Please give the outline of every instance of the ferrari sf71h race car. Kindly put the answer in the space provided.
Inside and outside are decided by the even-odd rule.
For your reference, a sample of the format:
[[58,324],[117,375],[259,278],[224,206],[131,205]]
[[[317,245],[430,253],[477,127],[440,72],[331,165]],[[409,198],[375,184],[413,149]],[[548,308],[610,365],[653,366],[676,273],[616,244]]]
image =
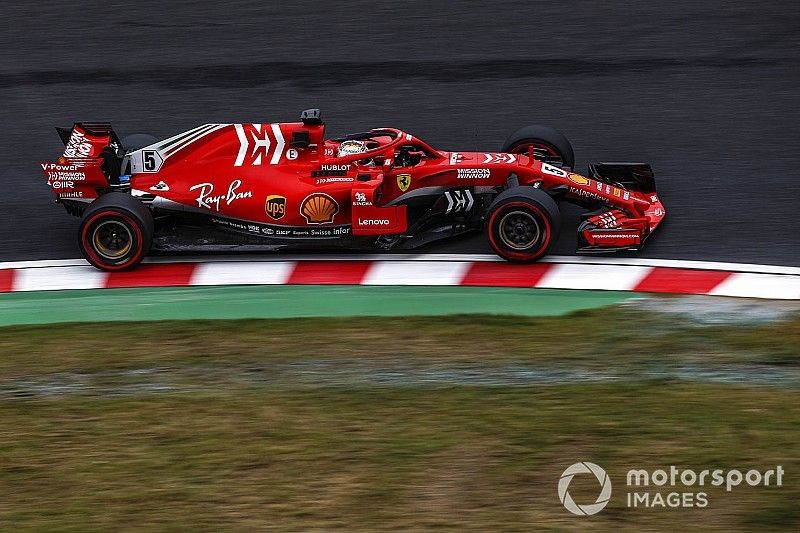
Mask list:
[[194,243],[239,245],[260,244],[271,249],[300,248],[409,249],[443,238],[483,229],[493,251],[512,262],[533,262],[545,255],[558,237],[561,221],[559,202],[568,201],[588,209],[578,229],[579,253],[638,249],[665,217],[650,165],[638,163],[591,163],[587,175],[575,174],[573,148],[563,134],[543,126],[526,126],[510,136],[499,152],[439,151],[420,139],[396,128],[380,128],[327,140],[319,109],[304,110],[300,122],[261,124],[206,124],[160,141],[141,134],[120,140],[109,123],[75,123],[72,128],[57,128],[66,149],[58,161],[41,163],[49,185],[69,213],[81,217],[79,244],[86,259],[97,268],[113,272],[135,267],[152,248],[176,249],[170,238],[194,234]]

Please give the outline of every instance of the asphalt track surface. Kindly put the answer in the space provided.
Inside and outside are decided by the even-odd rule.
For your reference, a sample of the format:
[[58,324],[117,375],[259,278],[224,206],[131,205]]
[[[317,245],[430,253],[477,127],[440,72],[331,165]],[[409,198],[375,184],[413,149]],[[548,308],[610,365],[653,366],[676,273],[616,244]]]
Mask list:
[[[79,257],[76,241],[78,221],[53,203],[37,163],[55,158],[62,148],[52,126],[67,126],[75,120],[111,120],[121,135],[138,132],[167,136],[205,122],[259,122],[295,120],[300,109],[321,107],[331,135],[385,125],[401,127],[443,149],[497,150],[509,132],[531,122],[556,126],[573,141],[580,169],[590,160],[632,160],[652,163],[669,218],[640,254],[644,257],[800,265],[800,119],[800,5],[793,1],[549,2],[174,2],[74,1],[61,3],[3,2],[0,46],[0,261]],[[481,235],[427,247],[424,252],[489,252]],[[574,251],[578,209],[566,208],[563,234],[552,253],[568,254]]]

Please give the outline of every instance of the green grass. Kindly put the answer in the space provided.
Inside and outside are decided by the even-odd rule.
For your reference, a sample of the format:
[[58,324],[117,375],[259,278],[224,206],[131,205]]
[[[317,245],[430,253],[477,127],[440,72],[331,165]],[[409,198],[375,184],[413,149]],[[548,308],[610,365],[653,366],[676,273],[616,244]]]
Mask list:
[[[796,369],[800,360],[800,320],[761,326],[698,327],[678,319],[612,309],[548,318],[482,317],[278,320],[141,324],[32,326],[0,329],[0,386],[75,373],[96,374],[144,368],[185,369],[179,388],[172,392],[113,395],[84,390],[71,395],[0,399],[0,527],[6,530],[282,530],[576,530],[798,530],[800,490],[800,390],[794,387],[731,385],[646,379],[638,372],[649,365],[730,365],[755,371],[765,368]],[[480,370],[519,365],[611,371],[628,378],[606,383],[521,386],[313,386],[297,380],[253,382],[226,371],[276,363],[326,361],[332,373],[356,360],[377,367],[397,358],[426,370],[468,364]],[[708,509],[630,509],[625,506],[625,473],[632,468],[773,468],[779,463],[787,472],[783,487],[708,488]],[[611,504],[591,518],[572,517],[559,503],[555,485],[565,467],[577,461],[593,461],[607,469],[615,486]],[[575,480],[574,495],[590,494],[596,485]]]
[[[633,467],[656,468],[673,464],[691,468],[769,468],[781,463],[793,478],[799,470],[800,398],[796,392],[703,385],[561,386],[511,389],[469,388],[410,390],[221,391],[216,394],[7,402],[0,407],[0,523],[13,529],[103,529],[180,528],[189,524],[240,529],[470,529],[476,531],[590,526],[605,529],[627,528],[669,530],[702,526],[721,530],[798,526],[799,485],[791,479],[781,488],[709,489],[710,508],[691,510],[628,510],[624,505],[624,472]],[[583,460],[595,461],[609,471],[617,490],[608,509],[589,519],[568,516],[556,498],[556,482],[566,465]]]
[[772,365],[792,368],[800,366],[800,317],[776,323],[754,326],[696,326],[686,318],[608,308],[583,311],[561,317],[486,316],[330,318],[221,321],[166,321],[150,323],[62,324],[0,327],[0,379],[50,372],[71,371],[95,371],[169,365],[244,364],[251,362],[367,358],[374,360],[403,356],[427,361],[472,362],[530,362],[602,370],[611,368],[634,369],[642,366],[684,363]]

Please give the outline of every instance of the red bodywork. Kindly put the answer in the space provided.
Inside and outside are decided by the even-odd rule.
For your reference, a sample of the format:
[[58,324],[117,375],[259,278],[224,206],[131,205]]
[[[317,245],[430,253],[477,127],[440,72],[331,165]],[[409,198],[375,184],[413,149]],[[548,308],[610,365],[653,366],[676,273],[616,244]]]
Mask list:
[[[268,124],[207,124],[129,154],[131,194],[153,202],[153,207],[207,214],[223,225],[241,224],[244,231],[250,222],[271,227],[260,231],[276,237],[286,236],[315,238],[342,235],[403,235],[409,227],[406,205],[392,203],[422,188],[441,187],[449,189],[506,188],[512,175],[521,184],[559,192],[560,198],[582,205],[605,205],[608,209],[588,219],[592,223],[581,235],[589,246],[604,248],[637,247],[663,220],[666,211],[656,194],[631,191],[536,160],[532,153],[452,152],[437,150],[418,138],[397,129],[384,128],[371,131],[369,152],[343,157],[334,156],[341,140],[324,140],[324,125],[297,123]],[[110,143],[113,134],[90,134],[76,126],[58,163],[42,163],[49,183],[60,200],[88,202],[108,185],[100,166],[99,151]],[[415,165],[398,164],[399,147],[413,155]],[[448,197],[448,202],[463,202],[464,198]]]

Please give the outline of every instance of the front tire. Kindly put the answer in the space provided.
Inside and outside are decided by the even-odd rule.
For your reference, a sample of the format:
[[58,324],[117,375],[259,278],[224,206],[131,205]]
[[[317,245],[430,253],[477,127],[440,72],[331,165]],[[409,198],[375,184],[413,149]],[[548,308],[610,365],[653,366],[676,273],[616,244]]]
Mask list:
[[556,166],[574,168],[575,161],[574,150],[569,140],[560,132],[550,127],[538,125],[522,127],[507,138],[501,150],[501,152],[527,155],[531,148],[536,159]]
[[151,211],[139,201],[127,194],[115,192],[104,195],[93,202],[84,214],[79,231],[79,243],[83,256],[96,268],[106,271],[121,271],[133,268],[141,262],[151,247],[154,230],[154,223]]
[[507,261],[525,263],[534,262],[547,254],[559,237],[561,221],[560,212],[556,203],[546,192],[535,188],[523,186],[509,189],[498,195],[487,212],[486,231],[488,241],[494,252]]

